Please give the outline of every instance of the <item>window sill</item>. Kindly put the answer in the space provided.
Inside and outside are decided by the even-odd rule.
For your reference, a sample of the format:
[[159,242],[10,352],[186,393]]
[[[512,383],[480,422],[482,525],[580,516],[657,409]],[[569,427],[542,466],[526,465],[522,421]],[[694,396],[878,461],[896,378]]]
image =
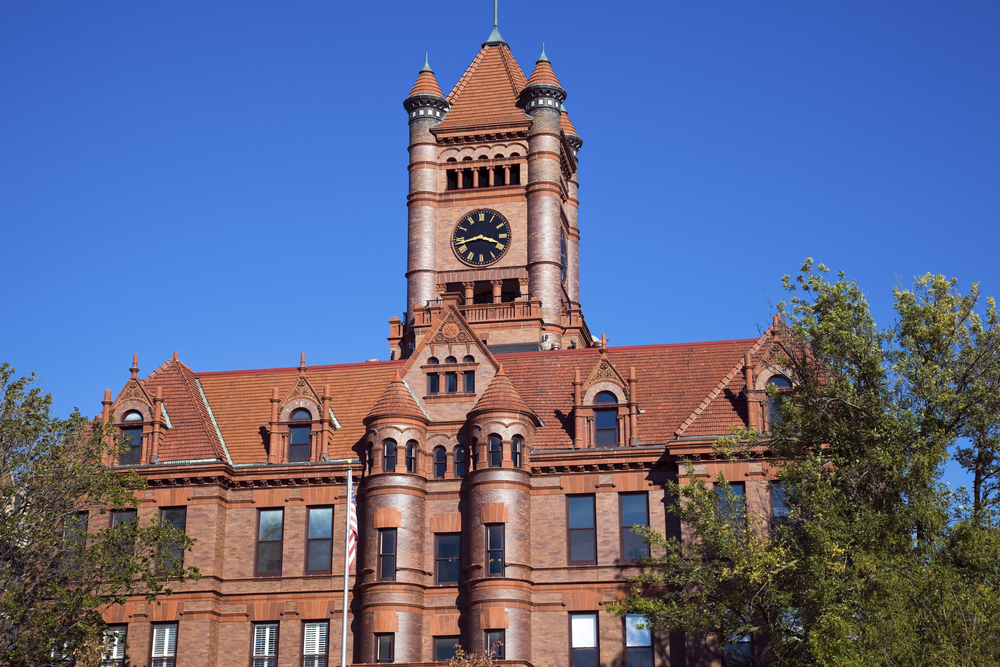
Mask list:
[[475,399],[477,393],[473,392],[455,392],[451,393],[443,392],[422,396],[424,401],[430,403],[465,402]]

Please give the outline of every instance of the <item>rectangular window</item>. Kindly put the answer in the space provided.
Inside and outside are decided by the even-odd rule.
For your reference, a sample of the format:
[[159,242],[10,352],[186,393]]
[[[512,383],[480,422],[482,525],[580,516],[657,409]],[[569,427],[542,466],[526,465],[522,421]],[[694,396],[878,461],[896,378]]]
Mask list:
[[504,576],[504,524],[491,524],[486,526],[487,555],[487,576]]
[[773,516],[775,524],[783,525],[787,522],[790,515],[790,508],[787,501],[787,490],[784,485],[776,484],[772,484],[771,487]]
[[109,625],[104,631],[105,652],[102,658],[101,667],[120,667],[125,664],[125,652],[127,633],[127,625]]
[[291,426],[289,429],[289,447],[288,460],[291,462],[301,462],[310,460],[311,448],[311,426]]
[[122,453],[118,460],[118,465],[132,465],[140,463],[141,457],[142,427],[136,428],[128,428],[121,431],[128,448],[126,452]]
[[451,372],[446,374],[446,378],[447,386],[446,391],[449,393],[457,393],[457,376],[455,372]]
[[643,538],[635,533],[632,529],[635,526],[648,526],[648,493],[624,493],[619,495],[620,501],[620,512],[621,552],[623,561],[635,561],[649,556],[649,549]]
[[745,484],[741,482],[728,483],[730,493],[726,494],[726,489],[722,485],[716,484],[716,490],[719,500],[719,516],[732,522],[737,522],[742,520],[745,515]]
[[416,450],[417,444],[413,441],[409,441],[406,446],[406,471],[412,473],[416,471]]
[[597,559],[596,548],[595,509],[595,498],[592,494],[585,496],[567,496],[568,512],[569,563],[574,564],[596,564]]
[[252,667],[277,667],[278,640],[278,623],[256,623],[254,627],[253,658]]
[[595,410],[595,445],[599,447],[615,447],[618,443],[617,420],[617,410],[612,409],[610,410]]
[[383,464],[383,472],[394,472],[395,470],[397,455],[397,446],[395,440],[386,440],[383,444],[384,451]]
[[458,584],[460,576],[460,565],[461,537],[459,533],[453,534],[442,534],[436,535],[436,575],[438,584]]
[[505,659],[505,630],[487,630],[485,633],[485,647],[487,652],[492,655],[492,659],[501,660]]
[[390,663],[394,662],[394,633],[386,633],[384,634],[375,634],[375,651],[376,663]]
[[153,636],[151,646],[151,667],[175,667],[177,639],[177,629],[178,627],[176,623],[169,623],[167,624],[158,624],[153,626]]
[[303,636],[303,667],[327,667],[328,661],[329,622],[325,621],[304,623]]
[[641,615],[626,614],[625,620],[626,667],[652,667],[652,657],[651,634],[649,627],[638,628],[639,625],[645,625],[645,618]]
[[[179,507],[177,508],[162,508],[160,512],[160,520],[162,524],[172,526],[182,532],[186,531],[186,507]],[[183,564],[184,553],[180,545],[175,542],[168,542],[165,546],[165,552],[179,565]],[[173,566],[174,563],[169,562],[165,563],[168,568]]]
[[750,635],[746,635],[736,642],[726,644],[724,651],[724,667],[750,667],[753,663],[752,639]]
[[428,379],[428,394],[434,394],[439,393],[440,389],[440,385],[439,374],[435,373],[431,373],[427,375]]
[[475,393],[475,373],[471,371],[464,373],[464,391],[468,393]]
[[256,569],[257,576],[273,576],[281,574],[282,564],[283,530],[283,509],[261,509],[258,513],[258,535]]
[[397,529],[394,528],[378,529],[378,579],[383,580],[395,580],[396,564],[396,543]]
[[[121,510],[112,512],[112,528],[116,528],[128,524],[134,524],[137,520],[137,514],[136,510]],[[135,549],[134,540],[134,536],[128,535],[118,534],[114,536],[117,543],[117,548],[124,558],[131,556]]]
[[320,574],[332,572],[332,535],[333,509],[329,507],[309,507],[308,513],[307,556],[306,570],[308,574]]
[[570,630],[571,638],[571,667],[598,667],[598,647],[597,614],[586,613],[588,614],[570,614],[570,620],[571,626]]
[[88,511],[80,511],[68,518],[64,525],[64,562],[67,568],[73,568],[85,554],[88,530],[89,515]]
[[461,642],[460,636],[445,636],[443,637],[435,637],[435,655],[434,660],[439,661],[448,660],[456,656],[456,648]]

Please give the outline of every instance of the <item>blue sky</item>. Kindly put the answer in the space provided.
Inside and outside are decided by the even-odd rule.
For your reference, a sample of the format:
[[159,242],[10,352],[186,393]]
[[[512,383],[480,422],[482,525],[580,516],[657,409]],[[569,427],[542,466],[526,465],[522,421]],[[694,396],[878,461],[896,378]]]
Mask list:
[[[38,374],[62,413],[76,406],[96,414],[104,388],[120,389],[134,352],[145,374],[174,353],[197,371],[296,365],[301,351],[311,365],[387,358],[387,320],[404,309],[407,129],[401,105],[427,52],[442,88],[449,91],[491,30],[492,3],[176,2],[7,2],[0,5],[0,278],[6,285],[0,359]],[[539,2],[500,0],[500,30],[528,74],[544,41],[584,144],[580,156],[581,298],[591,330],[620,345],[754,337],[770,321],[770,303],[781,299],[780,280],[810,256],[860,281],[881,324],[891,321],[891,286],[928,271],[982,283],[984,293],[998,295],[1000,282],[1000,2]]]

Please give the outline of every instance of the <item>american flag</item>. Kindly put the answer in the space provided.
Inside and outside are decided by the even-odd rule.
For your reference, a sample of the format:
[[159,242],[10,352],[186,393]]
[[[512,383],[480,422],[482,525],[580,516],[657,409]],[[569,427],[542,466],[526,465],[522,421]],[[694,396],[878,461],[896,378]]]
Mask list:
[[347,543],[348,570],[352,569],[355,564],[357,549],[358,526],[356,506],[355,498],[353,490],[353,477],[349,472],[348,479],[347,493],[348,499],[348,545]]

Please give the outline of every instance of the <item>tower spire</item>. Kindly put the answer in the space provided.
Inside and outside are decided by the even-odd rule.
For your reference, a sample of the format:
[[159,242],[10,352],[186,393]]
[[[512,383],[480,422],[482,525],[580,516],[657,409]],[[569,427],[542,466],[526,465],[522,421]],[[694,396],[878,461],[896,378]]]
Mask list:
[[498,0],[494,0],[494,24],[493,29],[486,42],[484,42],[483,46],[490,45],[498,45],[502,44],[506,45],[506,43],[498,31]]

